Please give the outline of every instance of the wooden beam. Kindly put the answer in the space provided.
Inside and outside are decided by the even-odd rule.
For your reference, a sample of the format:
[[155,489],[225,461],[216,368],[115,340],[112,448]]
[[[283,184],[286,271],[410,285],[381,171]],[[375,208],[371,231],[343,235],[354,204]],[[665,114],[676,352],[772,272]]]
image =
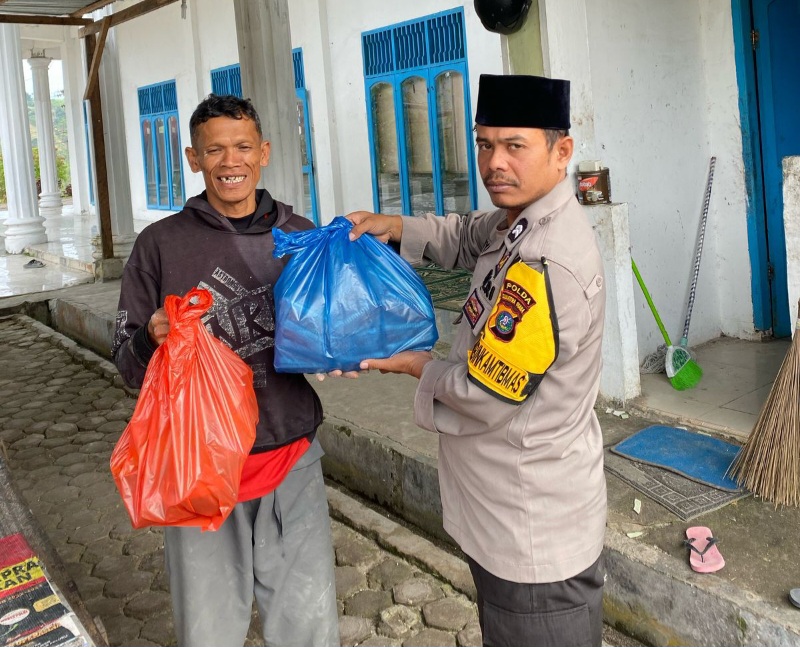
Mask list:
[[[146,14],[178,1],[176,0],[143,0],[132,6],[110,15],[110,27],[114,27],[130,20]],[[82,38],[99,32],[101,28],[100,21],[95,21],[94,23],[80,29],[78,35]]]
[[15,24],[29,24],[50,25],[73,26],[82,26],[85,28],[94,24],[94,20],[72,17],[45,16],[37,15],[7,14],[0,14],[0,23]]
[[[110,259],[114,257],[110,211],[109,182],[106,158],[101,97],[99,83],[95,83],[89,99],[91,110],[91,125],[93,145],[93,156],[96,175],[96,205],[99,219],[102,253],[102,259]],[[85,38],[86,61],[94,61],[96,42],[95,35],[90,35]]]
[[70,14],[70,16],[75,17],[80,17],[84,15],[92,12],[114,2],[116,0],[98,0],[90,3],[78,10]]
[[91,61],[86,87],[83,99],[87,101],[98,83],[99,70],[103,51],[109,28],[110,16],[105,16],[101,22],[101,30],[94,48],[93,57]]

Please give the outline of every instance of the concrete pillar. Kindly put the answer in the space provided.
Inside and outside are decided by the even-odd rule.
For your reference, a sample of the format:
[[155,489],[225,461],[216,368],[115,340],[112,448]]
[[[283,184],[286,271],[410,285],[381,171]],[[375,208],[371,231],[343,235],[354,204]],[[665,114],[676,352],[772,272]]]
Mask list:
[[592,62],[590,54],[586,8],[586,0],[539,0],[541,27],[543,62],[545,76],[569,80],[571,84],[571,133],[575,140],[575,150],[572,163],[573,168],[582,160],[602,159],[597,156],[592,85]]
[[596,233],[605,271],[606,313],[603,343],[603,367],[601,376],[600,395],[607,399],[622,403],[641,394],[631,261],[628,207],[626,203],[583,206],[583,208]]
[[790,315],[793,320],[798,316],[798,300],[800,300],[800,156],[792,156],[783,158],[782,166],[783,170],[783,189],[784,223],[787,266],[787,280],[789,309]]
[[56,153],[49,80],[48,73],[51,59],[44,56],[34,56],[27,60],[32,70],[34,100],[41,186],[39,197],[39,211],[41,216],[45,218],[45,226],[49,241],[57,241],[60,237],[60,221],[62,213],[62,203],[56,167]]
[[26,246],[48,242],[38,209],[29,124],[25,97],[19,29],[16,24],[0,24],[0,142],[3,154],[9,215],[5,221],[4,243],[7,253],[20,254]]
[[313,139],[315,166],[320,224],[325,225],[336,215],[344,212],[341,171],[342,157],[347,155],[347,150],[340,146],[338,138],[333,66],[334,68],[336,52],[332,51],[328,25],[329,0],[317,0],[315,16],[310,9],[307,17],[309,25],[307,34],[309,42],[317,43],[303,48],[306,70],[306,81],[311,109],[312,131],[306,134]]
[[86,130],[83,118],[83,103],[82,99],[85,77],[82,50],[83,42],[70,27],[64,27],[64,40],[61,47],[62,68],[69,148],[69,156],[72,191],[73,212],[76,216],[90,213],[91,205],[89,192]]
[[544,68],[542,52],[542,44],[541,25],[538,0],[532,0],[525,22],[520,30],[503,38],[504,71],[508,74],[524,74],[541,76],[544,72]]
[[[115,28],[111,28],[108,33],[102,55],[99,78],[101,97],[108,178],[97,178],[98,182],[108,181],[113,248],[115,257],[125,259],[129,256],[136,237],[134,229],[124,114],[119,66],[119,57],[115,34]],[[111,5],[93,13],[94,20],[98,20],[112,13]],[[102,256],[100,238],[98,235],[93,242],[95,249],[94,257],[99,260]]]
[[244,96],[251,97],[261,120],[264,139],[271,141],[271,157],[269,165],[262,174],[261,186],[268,189],[275,198],[293,206],[295,213],[304,213],[302,171],[291,53],[288,0],[234,0],[236,26]]

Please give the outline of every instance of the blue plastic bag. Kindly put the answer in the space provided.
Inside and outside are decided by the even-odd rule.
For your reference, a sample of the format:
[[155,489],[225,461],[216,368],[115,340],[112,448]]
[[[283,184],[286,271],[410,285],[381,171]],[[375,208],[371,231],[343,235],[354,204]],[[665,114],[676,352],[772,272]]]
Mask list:
[[353,223],[342,217],[337,217],[325,227],[287,234],[277,229],[273,230],[275,244],[274,257],[293,254],[274,288],[276,318],[274,366],[277,372],[316,373],[340,369],[347,371],[359,369],[359,362],[364,359],[389,357],[403,350],[430,350],[438,338],[433,307],[429,292],[413,268],[392,249],[367,233],[351,242],[348,235]]

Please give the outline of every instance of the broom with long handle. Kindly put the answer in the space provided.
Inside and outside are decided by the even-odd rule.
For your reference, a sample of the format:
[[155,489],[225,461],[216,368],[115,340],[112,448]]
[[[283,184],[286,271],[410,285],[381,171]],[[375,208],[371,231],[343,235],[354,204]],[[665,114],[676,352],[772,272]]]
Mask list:
[[687,308],[687,313],[682,337],[679,343],[681,347],[687,348],[688,344],[688,336],[691,316],[695,298],[706,226],[716,160],[716,156],[711,156],[710,161],[705,194],[696,249],[693,277],[690,290]]
[[700,379],[703,374],[692,369],[688,371],[683,370],[684,366],[692,362],[699,368],[688,348],[688,335],[691,316],[695,298],[709,205],[716,157],[712,156],[710,160],[709,169],[696,249],[693,277],[690,289],[686,320],[684,326],[683,335],[678,346],[672,346],[667,348],[665,360],[665,368],[668,376],[672,380],[677,377],[683,387],[674,387],[686,389],[694,387]]
[[688,348],[688,334],[690,321],[695,298],[709,205],[716,157],[712,156],[710,160],[709,169],[696,249],[693,277],[690,289],[686,320],[685,321],[683,335],[678,346],[668,346],[666,350],[665,363],[665,370],[673,386],[677,389],[682,390],[692,388],[697,385],[702,376],[702,371],[694,359]]
[[672,346],[669,336],[658,313],[633,258],[631,260],[633,272],[649,306],[667,346],[667,356],[673,358],[674,365],[667,364],[667,375],[673,388],[677,390],[683,390],[694,387],[702,377],[702,370],[685,349]]
[[795,334],[757,421],[747,441],[727,471],[736,481],[764,499],[779,505],[800,505],[800,305],[798,302],[798,317]]

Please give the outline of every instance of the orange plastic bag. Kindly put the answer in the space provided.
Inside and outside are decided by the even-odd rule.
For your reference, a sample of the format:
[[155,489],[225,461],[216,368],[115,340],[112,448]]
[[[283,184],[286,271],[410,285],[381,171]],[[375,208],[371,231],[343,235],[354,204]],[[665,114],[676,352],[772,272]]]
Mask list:
[[183,297],[166,296],[165,307],[170,324],[170,333],[151,358],[132,418],[116,445],[111,457],[111,471],[135,529],[150,526],[198,526],[205,530],[217,530],[236,504],[243,465],[254,442],[258,411],[251,370],[238,355],[206,330],[200,319],[212,304],[212,295],[206,290],[192,289]]

